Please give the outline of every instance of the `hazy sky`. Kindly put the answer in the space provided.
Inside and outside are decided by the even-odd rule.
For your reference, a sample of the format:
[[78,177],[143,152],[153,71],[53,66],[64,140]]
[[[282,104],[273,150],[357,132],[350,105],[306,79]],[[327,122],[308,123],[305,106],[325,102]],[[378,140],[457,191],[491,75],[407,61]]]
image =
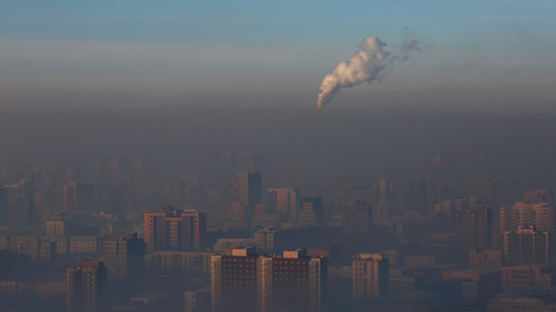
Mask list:
[[269,97],[285,91],[315,97],[321,79],[340,61],[349,59],[365,36],[376,35],[394,49],[405,39],[413,37],[422,41],[423,53],[406,64],[397,66],[382,85],[356,87],[364,97],[374,92],[426,88],[459,88],[463,85],[505,88],[509,85],[540,86],[554,85],[556,62],[556,1],[480,1],[476,0],[456,1],[228,1],[108,0],[86,1],[64,0],[2,0],[0,7],[0,95],[40,90],[108,90],[122,92],[176,93],[184,96],[198,94],[223,95],[253,93]]

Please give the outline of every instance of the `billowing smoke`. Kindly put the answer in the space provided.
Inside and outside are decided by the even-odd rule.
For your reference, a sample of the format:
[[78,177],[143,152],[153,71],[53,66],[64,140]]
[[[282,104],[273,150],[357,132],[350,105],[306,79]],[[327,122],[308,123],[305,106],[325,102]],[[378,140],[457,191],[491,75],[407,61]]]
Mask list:
[[360,46],[359,51],[352,56],[348,62],[341,61],[331,73],[325,76],[319,88],[320,91],[318,95],[317,106],[319,110],[330,101],[339,92],[341,88],[349,88],[364,82],[371,84],[376,81],[380,81],[386,70],[395,63],[405,61],[411,52],[420,50],[419,42],[415,40],[405,42],[398,53],[394,53],[386,49],[386,44],[378,39],[375,35],[364,39]]

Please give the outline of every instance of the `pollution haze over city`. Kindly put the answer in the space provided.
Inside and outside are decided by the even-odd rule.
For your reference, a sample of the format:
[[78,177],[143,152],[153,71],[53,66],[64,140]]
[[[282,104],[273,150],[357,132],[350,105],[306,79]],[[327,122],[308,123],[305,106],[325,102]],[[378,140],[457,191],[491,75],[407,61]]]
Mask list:
[[552,1],[475,0],[387,1],[134,1],[4,0],[0,2],[0,311],[244,311],[248,312],[421,311],[556,311],[556,162],[556,4]]

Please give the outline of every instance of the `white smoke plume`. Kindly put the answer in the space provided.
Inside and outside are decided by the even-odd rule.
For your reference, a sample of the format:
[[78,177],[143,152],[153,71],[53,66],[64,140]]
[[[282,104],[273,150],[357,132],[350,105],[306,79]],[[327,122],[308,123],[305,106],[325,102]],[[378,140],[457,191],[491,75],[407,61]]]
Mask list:
[[364,39],[360,46],[359,51],[354,54],[347,62],[341,61],[332,72],[324,77],[319,88],[320,91],[318,95],[317,106],[320,111],[342,88],[349,88],[364,82],[372,83],[381,79],[386,69],[390,66],[397,62],[402,62],[408,59],[409,54],[414,51],[420,51],[419,41],[413,40],[405,42],[398,53],[393,53],[385,48],[386,44],[378,39],[375,35]]

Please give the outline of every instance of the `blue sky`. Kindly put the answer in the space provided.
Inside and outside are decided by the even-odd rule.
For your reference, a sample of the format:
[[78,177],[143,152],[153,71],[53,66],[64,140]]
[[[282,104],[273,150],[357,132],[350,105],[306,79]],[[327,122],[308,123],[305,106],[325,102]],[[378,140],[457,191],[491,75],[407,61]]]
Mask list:
[[405,28],[426,47],[423,55],[399,69],[398,78],[426,74],[428,81],[433,76],[445,77],[455,69],[464,69],[472,76],[487,70],[487,74],[504,76],[518,72],[528,77],[538,74],[540,80],[553,73],[556,51],[556,2],[536,0],[526,1],[501,0],[366,1],[239,1],[102,0],[88,1],[66,0],[1,0],[0,5],[0,81],[11,85],[44,83],[44,79],[61,84],[80,79],[86,84],[102,83],[103,78],[110,77],[122,83],[139,79],[148,84],[149,79],[180,85],[181,80],[201,85],[210,80],[218,86],[228,82],[225,77],[247,80],[258,80],[262,77],[272,77],[274,84],[281,77],[299,79],[304,88],[315,88],[323,76],[340,61],[348,59],[365,36],[376,35],[394,48],[407,34]]

